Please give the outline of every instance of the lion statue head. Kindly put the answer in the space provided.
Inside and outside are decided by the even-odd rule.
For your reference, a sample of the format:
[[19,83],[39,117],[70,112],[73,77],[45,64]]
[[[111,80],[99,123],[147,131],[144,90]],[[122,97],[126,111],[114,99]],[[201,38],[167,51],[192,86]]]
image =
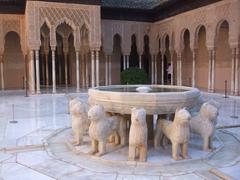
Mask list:
[[177,109],[175,115],[174,122],[178,123],[179,124],[187,124],[190,120],[191,116],[190,113],[185,109],[187,108],[182,108],[184,109]]
[[139,108],[132,108],[131,113],[131,120],[132,124],[138,124],[145,125],[146,123],[146,113],[145,109],[141,108],[137,109]]
[[201,108],[200,111],[201,116],[205,117],[207,118],[203,118],[208,120],[210,121],[212,121],[216,120],[217,117],[219,113],[218,112],[218,108],[213,105],[209,103],[204,103]]
[[74,104],[72,104],[70,111],[71,114],[73,115],[80,116],[78,115],[83,115],[87,114],[87,108],[85,103],[81,101],[76,102],[75,100]]
[[92,106],[88,112],[88,117],[90,121],[95,121],[97,122],[103,119],[104,119],[105,115],[104,107],[100,105],[96,105]]

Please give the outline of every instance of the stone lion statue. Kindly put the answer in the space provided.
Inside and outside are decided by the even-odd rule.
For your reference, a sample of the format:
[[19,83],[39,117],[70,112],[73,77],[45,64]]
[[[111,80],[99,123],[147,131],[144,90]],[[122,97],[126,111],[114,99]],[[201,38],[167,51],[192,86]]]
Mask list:
[[146,120],[146,112],[143,108],[139,109],[134,108],[132,109],[131,118],[131,123],[129,135],[129,153],[128,157],[129,161],[135,161],[135,159],[138,155],[139,156],[139,160],[143,162],[147,160],[147,140],[148,132]]
[[[179,160],[180,158],[178,154],[178,147],[181,146],[181,154],[184,159],[185,159],[189,158],[188,153],[188,143],[190,135],[189,125],[189,121],[191,117],[190,113],[184,108],[184,109],[177,110],[175,114],[174,121],[163,120],[163,119],[158,120],[156,131],[154,139],[154,144],[155,148],[159,148],[158,147],[160,140],[164,140],[162,141],[165,142],[165,138],[169,139],[171,141],[172,145],[172,156],[174,160]],[[163,146],[165,145],[164,143]]]
[[212,151],[213,147],[212,146],[212,138],[214,134],[216,121],[218,116],[218,107],[214,106],[212,102],[208,103],[204,103],[201,108],[199,113],[195,116],[191,118],[190,123],[190,129],[192,133],[194,133],[198,134],[202,137],[203,141],[203,150],[206,151]]
[[91,122],[89,129],[89,135],[91,139],[92,143],[92,150],[89,154],[96,154],[97,156],[101,156],[105,154],[106,152],[106,146],[108,139],[111,135],[116,134],[118,135],[119,139],[115,140],[116,143],[120,143],[123,145],[127,144],[126,143],[126,129],[123,124],[125,120],[124,117],[119,115],[115,116],[107,116],[104,110],[104,107],[99,105],[95,105],[90,108],[90,109],[88,113],[88,117]]
[[71,109],[74,105],[80,101],[81,101],[80,98],[77,97],[75,98],[70,97],[69,100],[70,98],[68,109],[69,107],[69,111],[71,114]]
[[71,104],[70,115],[71,113],[72,124],[72,128],[73,132],[74,140],[73,144],[75,145],[79,145],[83,143],[83,137],[87,130],[88,130],[90,123],[87,116],[87,109],[86,104],[79,100],[75,100],[74,104]]

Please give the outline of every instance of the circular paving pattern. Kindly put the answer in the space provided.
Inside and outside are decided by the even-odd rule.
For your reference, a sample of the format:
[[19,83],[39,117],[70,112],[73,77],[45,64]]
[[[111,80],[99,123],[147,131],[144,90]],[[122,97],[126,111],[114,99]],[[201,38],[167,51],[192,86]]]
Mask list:
[[[69,138],[71,137],[71,128],[66,128],[50,136],[46,140],[46,149],[50,155],[58,159],[71,164],[80,166],[85,169],[99,173],[108,174],[115,173],[125,175],[150,176],[180,176],[186,174],[196,173],[200,176],[214,176],[217,174],[214,170],[221,167],[226,167],[238,162],[239,161],[240,147],[239,140],[231,133],[227,131],[219,130],[216,131],[216,137],[214,141],[215,151],[211,153],[207,153],[201,150],[201,144],[200,139],[196,136],[192,136],[189,145],[189,155],[193,158],[188,160],[175,161],[171,159],[171,149],[170,145],[166,150],[155,150],[149,145],[148,162],[144,163],[140,162],[131,162],[127,161],[127,154],[128,148],[126,147],[120,148],[109,145],[108,148],[111,152],[101,157],[90,156],[86,153],[90,150],[90,139],[87,137],[84,138],[84,145],[77,147],[72,146],[69,142]],[[211,174],[215,172],[215,175]]]

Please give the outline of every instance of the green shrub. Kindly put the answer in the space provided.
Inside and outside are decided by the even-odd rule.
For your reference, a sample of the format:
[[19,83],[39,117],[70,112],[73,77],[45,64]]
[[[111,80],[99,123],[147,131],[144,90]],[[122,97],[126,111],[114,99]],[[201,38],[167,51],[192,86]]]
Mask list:
[[147,84],[148,82],[148,78],[146,73],[143,69],[135,68],[130,68],[128,69],[127,69],[122,72],[121,73],[121,84],[125,85],[128,84],[132,85],[137,84]]

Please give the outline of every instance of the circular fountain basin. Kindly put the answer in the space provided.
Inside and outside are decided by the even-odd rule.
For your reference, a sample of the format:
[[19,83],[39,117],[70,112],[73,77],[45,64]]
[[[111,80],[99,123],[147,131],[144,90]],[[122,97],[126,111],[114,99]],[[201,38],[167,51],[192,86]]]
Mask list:
[[[170,114],[175,113],[176,109],[185,107],[187,108],[191,108],[196,105],[197,102],[200,95],[200,91],[198,89],[194,88],[179,86],[154,85],[143,85],[145,86],[139,85],[115,85],[111,86],[105,86],[93,88],[88,90],[89,97],[89,101],[90,105],[98,104],[103,106],[107,112],[119,113],[124,114],[131,114],[131,110],[133,107],[140,108],[144,108],[149,115],[154,114]],[[136,91],[140,87],[144,87],[149,89],[149,92]]]

